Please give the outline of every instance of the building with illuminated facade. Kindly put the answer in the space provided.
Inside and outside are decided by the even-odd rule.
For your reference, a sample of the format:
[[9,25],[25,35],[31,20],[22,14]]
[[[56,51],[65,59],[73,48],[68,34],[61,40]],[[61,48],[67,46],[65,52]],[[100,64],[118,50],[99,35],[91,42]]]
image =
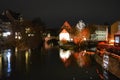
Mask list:
[[72,29],[70,25],[67,21],[65,21],[60,30],[59,37],[60,42],[70,42],[72,39],[71,35]]
[[15,21],[20,21],[20,14],[12,11],[10,10],[4,10],[0,15],[0,39],[1,37],[0,41],[1,45],[3,45],[7,44],[7,45],[12,43],[9,42],[12,42],[14,37],[13,36],[14,32],[13,34],[13,27],[14,25],[13,24],[18,22]]
[[[115,31],[117,32],[113,34],[114,36],[114,45],[116,46],[120,46],[120,22],[117,22],[117,25],[115,26],[117,31]],[[113,27],[112,26],[112,28],[113,28]]]
[[120,21],[118,21],[114,22],[111,26],[111,28],[110,33],[111,31],[110,35],[110,39],[113,40],[114,40],[114,34],[117,33],[118,29],[118,26]]
[[108,41],[108,26],[104,25],[94,25],[95,29],[95,31],[92,35],[91,33],[91,39],[90,37],[91,40],[102,41]]

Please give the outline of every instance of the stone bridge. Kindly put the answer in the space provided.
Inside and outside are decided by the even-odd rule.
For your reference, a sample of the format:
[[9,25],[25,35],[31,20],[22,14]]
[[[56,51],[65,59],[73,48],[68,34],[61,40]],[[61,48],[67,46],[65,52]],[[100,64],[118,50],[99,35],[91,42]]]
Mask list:
[[54,39],[58,40],[58,37],[52,36],[48,37],[45,37],[45,42],[49,42],[47,41]]

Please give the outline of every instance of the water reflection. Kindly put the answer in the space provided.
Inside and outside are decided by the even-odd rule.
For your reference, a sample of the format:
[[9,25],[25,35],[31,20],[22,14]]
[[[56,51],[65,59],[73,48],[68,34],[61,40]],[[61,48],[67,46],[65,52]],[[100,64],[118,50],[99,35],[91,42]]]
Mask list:
[[66,50],[60,49],[60,53],[59,51],[60,55],[60,59],[61,58],[63,62],[66,62],[67,60],[70,56],[71,55],[71,51],[70,50]]
[[29,66],[31,53],[31,52],[30,48],[29,50],[25,52],[25,60],[26,68],[26,72],[30,71],[29,70]]
[[103,69],[103,74],[104,80],[109,80],[109,76],[108,78],[109,75],[107,70]]
[[[18,51],[16,47],[15,51],[13,51],[9,49],[2,51],[0,55],[0,79],[4,77],[9,77],[10,79],[7,80],[18,80],[18,79],[23,80],[37,80],[37,78],[45,78],[42,80],[47,80],[51,79],[56,80],[60,78],[60,80],[82,80],[80,79],[87,80],[108,80],[109,78],[109,74],[107,70],[101,68],[92,58],[93,53],[85,51],[81,51],[65,50],[57,48],[53,49],[41,49],[40,48],[41,52],[31,50],[31,49],[24,51]],[[91,63],[95,62],[94,63],[94,64]],[[106,55],[105,57],[107,58]],[[105,60],[107,60],[106,58]],[[12,79],[10,78],[12,77]]]
[[24,72],[28,73],[29,69],[30,59],[31,54],[31,50],[29,49],[25,51],[18,51],[16,47],[15,50],[15,59],[16,71],[21,72],[19,73]]
[[0,79],[2,75],[2,54],[0,54]]
[[8,50],[4,50],[3,53],[3,61],[5,70],[4,68],[4,70],[7,77],[9,77],[11,73],[11,53],[12,53],[10,49],[6,49]]
[[89,66],[91,62],[90,55],[86,53],[88,52],[85,51],[81,51],[79,52],[75,52],[74,55],[76,59],[76,61],[78,65],[78,66],[82,67]]
[[64,64],[66,67],[70,65],[72,63],[73,63],[74,60],[78,66],[81,67],[89,66],[91,62],[90,55],[91,54],[89,54],[85,51],[80,51],[76,52],[71,50],[66,50],[60,49],[59,54],[61,59],[64,63]]
[[108,70],[109,64],[109,55],[108,54],[104,54],[103,57],[103,64],[102,65],[104,69],[103,70],[103,74],[104,80],[109,80],[109,79],[108,75],[109,77],[108,72],[109,68]]
[[59,54],[60,57],[66,67],[70,65],[70,62],[69,57],[71,56],[72,52],[71,50],[66,50],[60,49]]
[[109,62],[109,55],[108,54],[104,54],[103,57],[103,65],[102,65],[104,69],[108,70]]
[[25,72],[27,74],[29,70],[29,66],[30,68],[29,64],[30,64],[31,50],[30,49],[26,51],[18,51],[16,47],[15,50],[16,51],[14,51],[10,49],[6,49],[1,51],[0,56],[0,78],[5,77],[3,76],[8,77],[10,77],[12,72],[15,71],[19,72],[17,73]]

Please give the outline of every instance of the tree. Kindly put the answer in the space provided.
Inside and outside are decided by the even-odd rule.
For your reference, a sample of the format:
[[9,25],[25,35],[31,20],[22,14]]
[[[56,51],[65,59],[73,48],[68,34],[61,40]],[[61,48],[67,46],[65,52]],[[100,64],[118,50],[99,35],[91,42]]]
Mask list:
[[76,33],[74,37],[74,40],[76,44],[82,43],[81,42],[85,39],[89,39],[90,35],[89,29],[87,27],[85,28],[80,31],[76,31]]

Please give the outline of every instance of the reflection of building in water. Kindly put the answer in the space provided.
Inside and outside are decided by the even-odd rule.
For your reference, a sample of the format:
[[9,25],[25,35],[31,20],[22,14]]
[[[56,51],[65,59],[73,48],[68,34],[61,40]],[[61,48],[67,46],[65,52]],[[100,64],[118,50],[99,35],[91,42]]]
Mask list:
[[90,64],[91,60],[90,61],[90,56],[89,55],[85,55],[84,52],[85,51],[80,51],[82,52],[78,52],[74,53],[74,56],[77,62],[77,63],[80,67],[87,66]]
[[71,54],[71,51],[70,50],[66,50],[66,51],[62,49],[60,49],[60,57],[64,63],[70,56]]
[[72,50],[66,50],[60,49],[60,54],[59,52],[60,57],[64,63],[66,67],[71,64],[73,60],[77,61],[74,63],[78,62],[77,63],[80,67],[89,66],[91,62],[91,60],[89,54],[85,54],[85,51],[75,52],[70,51]]
[[5,70],[4,70],[6,74],[6,76],[10,76],[11,72],[11,51],[12,50],[8,49],[4,51],[3,55],[3,59]]
[[16,68],[16,71],[19,72],[26,71],[24,72],[28,73],[29,69],[30,64],[29,66],[30,62],[31,50],[29,49],[25,51],[19,51],[19,50],[15,52],[15,60],[16,58],[15,63],[16,67],[15,65]]
[[71,55],[71,51],[70,50],[66,50],[66,51],[62,49],[60,49],[59,55],[61,59],[64,63],[66,67],[70,64],[70,61],[68,60]]

